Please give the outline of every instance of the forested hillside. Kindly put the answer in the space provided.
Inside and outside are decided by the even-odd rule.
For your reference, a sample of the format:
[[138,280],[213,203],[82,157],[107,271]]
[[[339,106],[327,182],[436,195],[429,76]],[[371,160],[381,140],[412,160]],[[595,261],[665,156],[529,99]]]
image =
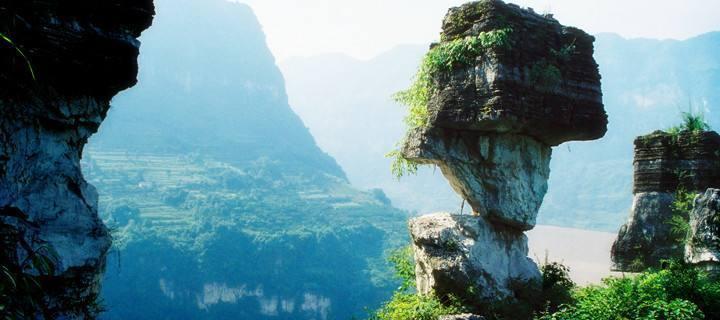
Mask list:
[[267,46],[259,23],[248,6],[219,0],[157,0],[158,14],[153,27],[142,36],[141,69],[138,86],[116,98],[108,120],[84,152],[83,167],[87,179],[100,191],[100,214],[112,230],[115,245],[109,257],[102,298],[108,310],[104,319],[331,319],[364,315],[364,307],[374,307],[397,285],[388,274],[383,254],[403,241],[407,213],[394,208],[381,190],[360,191],[352,187],[335,161],[320,150],[298,116],[289,107],[282,77]]

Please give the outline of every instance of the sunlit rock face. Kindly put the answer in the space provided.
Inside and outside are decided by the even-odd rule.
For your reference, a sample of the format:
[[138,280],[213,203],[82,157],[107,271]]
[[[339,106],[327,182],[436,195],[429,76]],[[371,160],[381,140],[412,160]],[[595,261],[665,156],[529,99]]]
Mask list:
[[434,293],[442,297],[452,294],[466,301],[478,301],[493,300],[498,295],[507,297],[514,295],[510,285],[513,281],[526,282],[539,278],[540,274],[536,265],[528,256],[527,236],[521,231],[490,223],[483,218],[466,215],[454,215],[447,213],[435,213],[410,220],[410,229],[415,250],[417,287],[419,292],[423,294]]
[[97,215],[97,192],[83,178],[79,163],[83,147],[102,122],[110,106],[109,101],[116,93],[135,84],[139,43],[136,39],[151,23],[154,12],[152,0],[72,1],[4,1],[0,2],[0,31],[9,37],[27,57],[28,62],[15,50],[8,49],[5,42],[0,53],[0,168],[0,208],[18,208],[31,224],[22,223],[15,217],[1,216],[2,222],[15,226],[33,248],[48,246],[57,252],[57,276],[47,280],[53,284],[49,293],[54,314],[60,317],[66,314],[68,305],[81,304],[96,297],[107,250],[110,246],[110,236]]
[[547,182],[550,171],[551,148],[529,136],[510,134],[484,133],[443,129],[424,131],[420,130],[413,132],[403,152],[413,158],[420,159],[438,166],[454,190],[463,197],[478,214],[494,222],[504,224],[520,230],[530,230],[535,226],[537,214],[548,187]]
[[593,58],[593,37],[578,29],[563,26],[551,17],[496,0],[488,0],[469,3],[450,10],[443,23],[442,41],[430,50],[475,38],[479,39],[502,30],[506,40],[483,46],[477,56],[432,75],[427,124],[410,132],[401,150],[404,157],[416,162],[438,166],[455,191],[463,197],[472,208],[474,216],[430,215],[410,221],[410,229],[414,244],[418,290],[425,294],[433,291],[443,296],[453,295],[480,303],[517,297],[514,291],[520,282],[527,289],[538,283],[541,274],[534,262],[527,257],[527,239],[523,232],[533,228],[547,188],[552,147],[571,140],[591,140],[601,138],[607,130],[607,116],[603,107],[598,67]]
[[663,260],[674,259],[683,259],[685,252],[685,242],[673,230],[672,220],[674,213],[672,207],[678,190],[699,194],[711,187],[720,186],[720,135],[711,131],[699,133],[684,132],[674,135],[658,131],[648,135],[639,137],[635,140],[634,181],[634,199],[628,222],[622,226],[612,249],[613,270],[622,271],[637,271],[660,266]]
[[696,198],[694,208],[690,216],[690,236],[686,248],[686,260],[690,263],[703,266],[708,269],[715,272],[720,271],[720,189],[707,189],[704,194]]

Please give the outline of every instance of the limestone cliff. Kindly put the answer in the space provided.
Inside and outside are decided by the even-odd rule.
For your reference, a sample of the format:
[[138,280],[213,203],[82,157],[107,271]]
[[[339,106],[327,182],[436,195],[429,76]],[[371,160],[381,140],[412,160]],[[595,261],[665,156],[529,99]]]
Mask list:
[[[0,208],[5,212],[21,212],[31,224],[22,223],[14,216],[1,216],[2,223],[12,225],[34,249],[47,245],[57,252],[56,275],[45,280],[48,284],[49,303],[55,316],[71,316],[76,309],[97,295],[106,254],[111,242],[108,231],[98,217],[96,190],[84,180],[79,163],[83,148],[89,137],[97,130],[110,107],[110,99],[117,93],[135,84],[138,66],[136,61],[140,44],[136,37],[151,24],[154,13],[153,0],[112,0],[99,2],[86,0],[25,0],[21,1],[1,0],[0,5],[0,32],[10,38],[19,51],[6,42],[0,46],[0,177]],[[2,248],[9,251],[17,248]]]
[[[403,157],[414,162],[437,165],[453,187],[471,206],[475,217],[444,214],[427,215],[410,221],[410,229],[415,251],[417,284],[420,294],[435,292],[441,297],[456,296],[476,307],[486,302],[518,298],[517,288],[532,286],[541,278],[535,262],[528,258],[527,239],[523,232],[535,227],[537,214],[546,191],[552,147],[567,141],[599,139],[606,133],[607,119],[603,106],[598,67],[592,56],[594,38],[578,29],[563,26],[551,17],[496,0],[486,0],[466,4],[450,10],[443,23],[442,41],[432,46],[424,67],[431,70],[427,115],[422,124],[410,131],[401,150]],[[461,57],[437,67],[430,64],[444,56]]]
[[620,229],[618,237],[612,248],[613,269],[621,271],[636,271],[659,266],[663,259],[683,259],[685,250],[683,240],[674,235],[672,221],[674,213],[672,207],[679,189],[692,193],[699,194],[708,188],[720,186],[720,135],[711,131],[699,133],[686,131],[673,135],[660,131],[648,135],[639,137],[635,141],[634,180],[634,196],[633,205],[628,222]]

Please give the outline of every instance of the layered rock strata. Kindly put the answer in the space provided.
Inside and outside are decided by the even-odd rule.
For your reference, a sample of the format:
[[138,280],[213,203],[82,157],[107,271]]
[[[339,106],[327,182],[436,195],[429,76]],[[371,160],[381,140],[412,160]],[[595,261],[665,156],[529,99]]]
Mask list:
[[720,186],[720,135],[714,132],[694,132],[686,131],[675,135],[658,131],[649,135],[638,137],[635,141],[634,182],[634,197],[633,204],[628,222],[622,226],[612,249],[613,269],[619,271],[640,271],[650,267],[659,267],[664,260],[683,259],[685,254],[684,238],[675,231],[672,221],[674,215],[678,214],[672,209],[678,190],[698,194],[711,187]]
[[689,263],[702,266],[711,271],[716,273],[720,272],[720,189],[707,189],[704,194],[696,198],[693,211],[690,215],[690,231],[689,240],[686,246],[686,259]]
[[22,212],[24,223],[16,216],[2,215],[2,223],[13,226],[34,249],[45,247],[52,248],[56,270],[54,276],[44,278],[51,315],[58,318],[82,317],[83,307],[92,302],[98,294],[99,281],[111,241],[108,231],[98,217],[96,190],[83,179],[79,162],[84,144],[98,128],[110,107],[110,99],[119,92],[135,84],[140,33],[150,26],[154,13],[153,0],[114,0],[97,2],[84,0],[54,1],[27,0],[19,1],[2,0],[0,4],[0,32],[12,40],[0,43],[0,110],[0,207],[2,212]]
[[426,124],[410,131],[402,147],[401,154],[410,161],[438,166],[453,188],[472,208],[474,216],[465,216],[442,213],[425,216],[410,220],[410,230],[415,252],[418,291],[423,294],[435,293],[441,297],[455,296],[475,306],[488,302],[517,298],[517,288],[533,287],[540,279],[538,268],[528,256],[527,239],[523,232],[535,227],[537,214],[547,189],[551,147],[572,140],[594,140],[606,133],[607,117],[603,106],[598,67],[593,58],[593,37],[576,28],[562,26],[554,18],[496,0],[487,0],[470,3],[451,9],[444,21],[441,42],[432,46],[431,50],[443,50],[456,45],[487,41],[476,56],[465,56],[449,68],[431,74]]

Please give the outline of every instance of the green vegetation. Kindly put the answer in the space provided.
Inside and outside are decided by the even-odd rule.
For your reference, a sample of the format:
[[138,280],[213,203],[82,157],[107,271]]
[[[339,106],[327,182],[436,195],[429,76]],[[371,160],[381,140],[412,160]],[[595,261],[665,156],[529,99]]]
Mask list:
[[22,57],[27,65],[28,69],[33,80],[35,80],[36,79],[34,70],[30,61],[23,51],[7,36],[4,34],[0,32],[0,40],[8,45],[15,50],[18,55]]
[[[546,262],[541,266],[542,280],[540,295],[532,284],[518,284],[514,287],[515,299],[494,302],[481,305],[452,297],[445,300],[432,296],[421,296],[411,292],[407,287],[401,287],[385,305],[370,316],[371,320],[435,319],[440,315],[473,312],[494,320],[506,319],[569,320],[617,320],[642,319],[685,320],[718,319],[720,315],[720,282],[706,272],[681,262],[667,262],[664,269],[650,270],[633,277],[611,277],[603,280],[603,284],[579,288],[570,280],[568,268],[558,263],[550,263]],[[411,258],[405,248],[396,252],[398,258],[404,254],[402,259],[393,260],[397,274],[403,278],[405,284],[414,279],[413,274],[406,272]],[[478,289],[470,287],[467,292],[474,294]]]
[[433,295],[419,295],[414,292],[415,282],[415,267],[411,245],[392,251],[389,260],[395,269],[395,276],[401,280],[402,284],[394,293],[392,298],[369,316],[369,320],[435,320],[440,316],[445,315],[462,313],[464,310],[459,300],[451,297],[444,301]]
[[682,112],[682,119],[683,121],[680,125],[669,128],[666,132],[674,136],[676,136],[683,132],[701,133],[710,130],[710,126],[705,120],[703,114],[699,113],[687,112]]
[[419,166],[417,162],[411,160],[405,157],[400,150],[394,150],[387,154],[386,153],[386,157],[394,159],[391,165],[391,171],[394,176],[398,179],[408,174],[412,175],[416,174]]
[[[398,282],[385,260],[390,250],[404,244],[407,214],[392,207],[386,196],[377,190],[359,191],[342,179],[319,172],[300,174],[271,160],[225,162],[203,155],[140,154],[129,152],[102,152],[87,148],[82,161],[85,176],[100,192],[100,215],[113,229],[114,247],[109,255],[103,286],[103,297],[108,307],[108,318],[137,319],[226,319],[228,310],[241,319],[267,318],[258,306],[260,298],[251,295],[238,298],[237,304],[223,302],[215,293],[230,290],[254,291],[263,287],[263,295],[297,303],[294,309],[278,310],[280,318],[301,318],[306,317],[347,319],[353,314],[364,315],[364,306],[378,305],[397,288]],[[305,312],[299,307],[308,298],[333,305]],[[128,286],[127,283],[156,284],[167,280],[166,294],[160,290],[146,290],[147,286]],[[176,293],[174,298],[167,297],[170,292]],[[206,293],[208,284],[213,292]],[[134,308],[124,308],[130,302]],[[198,296],[203,305],[198,307]]]
[[393,250],[390,254],[388,260],[392,265],[395,271],[395,277],[401,280],[401,285],[398,290],[404,292],[414,287],[416,283],[415,280],[415,268],[412,245],[409,245],[405,247]]
[[425,296],[412,293],[395,292],[391,300],[384,305],[372,315],[368,318],[371,320],[437,320],[439,316],[462,313],[463,309],[458,300],[446,301],[442,301],[433,295],[429,295]]
[[694,205],[694,200],[697,195],[696,193],[690,192],[681,187],[676,190],[673,203],[671,204],[672,214],[671,220],[668,222],[671,226],[671,235],[679,245],[685,245],[689,239],[690,233],[689,217]]
[[[405,118],[405,123],[410,130],[424,127],[428,125],[430,114],[428,108],[430,98],[436,89],[433,81],[437,76],[448,73],[455,69],[472,65],[478,57],[490,49],[507,48],[511,47],[510,35],[513,31],[510,27],[486,32],[481,32],[476,36],[470,36],[440,43],[431,48],[423,59],[410,87],[395,94],[394,99],[398,102],[408,107],[408,114]],[[416,174],[418,164],[404,157],[398,149],[387,154],[387,157],[394,158],[392,169],[393,174],[399,178],[406,174]]]
[[538,319],[545,320],[568,320],[583,319],[606,320],[645,319],[683,320],[704,319],[718,319],[720,315],[720,282],[712,278],[708,274],[693,267],[677,262],[673,262],[665,269],[647,271],[635,277],[611,278],[605,279],[602,285],[595,285],[578,289],[573,292],[574,302],[561,306],[558,312],[543,315]]

